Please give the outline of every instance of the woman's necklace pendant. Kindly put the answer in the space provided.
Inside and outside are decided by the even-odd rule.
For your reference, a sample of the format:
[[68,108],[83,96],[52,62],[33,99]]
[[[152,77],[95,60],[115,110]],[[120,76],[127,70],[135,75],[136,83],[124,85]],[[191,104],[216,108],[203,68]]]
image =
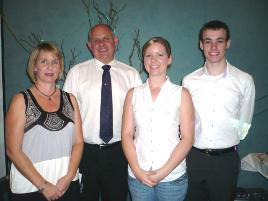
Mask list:
[[55,94],[56,90],[56,85],[54,91],[49,95],[46,94],[41,91],[36,85],[37,84],[34,85],[38,92],[39,92],[44,96],[48,98],[48,101],[51,101],[51,97]]

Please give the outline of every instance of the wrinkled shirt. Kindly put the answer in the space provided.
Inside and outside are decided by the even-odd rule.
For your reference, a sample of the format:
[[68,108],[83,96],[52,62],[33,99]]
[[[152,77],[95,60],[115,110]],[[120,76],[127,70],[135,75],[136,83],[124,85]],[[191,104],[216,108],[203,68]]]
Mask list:
[[[179,131],[180,117],[181,95],[182,87],[171,83],[168,78],[163,85],[155,101],[152,100],[151,94],[148,81],[142,85],[135,88],[133,94],[132,103],[135,125],[134,141],[138,162],[141,168],[146,171],[159,169],[165,164],[180,141],[180,135]],[[168,176],[161,181],[171,181],[176,179],[185,173],[186,169],[185,160],[183,160]],[[129,166],[129,176],[135,177],[130,168]]]
[[227,148],[239,144],[239,142],[245,138],[250,128],[254,109],[255,95],[255,88],[252,76],[227,63],[226,71],[222,74],[217,76],[210,76],[205,66],[202,67],[188,75],[183,80],[183,85],[188,89],[191,94],[196,113],[195,134],[195,139],[194,146],[201,149],[205,149],[209,148],[214,149],[218,149]]
[[[64,90],[68,92],[73,94],[77,99],[79,106],[82,120],[83,134],[85,142],[91,144],[101,144],[104,142],[99,138],[100,122],[100,113],[101,95],[102,77],[103,71],[102,66],[105,65],[96,59],[92,59],[79,64],[71,68],[67,76],[64,86]],[[130,88],[134,87],[141,84],[140,76],[137,70],[117,60],[113,60],[109,65],[111,65],[110,73],[111,75],[112,88],[113,110],[113,137],[109,143],[112,143],[121,140],[121,124],[122,120],[123,106],[126,94]]]

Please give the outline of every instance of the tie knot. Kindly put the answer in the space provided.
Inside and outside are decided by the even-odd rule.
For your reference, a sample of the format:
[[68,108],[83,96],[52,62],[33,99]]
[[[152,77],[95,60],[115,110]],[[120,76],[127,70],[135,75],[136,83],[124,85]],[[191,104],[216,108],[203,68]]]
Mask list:
[[104,71],[108,71],[107,70],[109,71],[111,67],[110,65],[103,65],[102,67]]

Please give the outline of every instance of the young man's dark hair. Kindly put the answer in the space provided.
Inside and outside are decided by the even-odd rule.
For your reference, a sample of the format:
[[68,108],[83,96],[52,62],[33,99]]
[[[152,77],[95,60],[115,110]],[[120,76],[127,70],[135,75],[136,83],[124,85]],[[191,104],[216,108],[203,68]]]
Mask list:
[[214,30],[223,29],[226,31],[226,40],[227,42],[230,38],[230,30],[227,24],[219,20],[213,20],[211,21],[210,21],[204,24],[200,30],[199,35],[199,41],[203,41],[203,32],[206,30],[210,29]]

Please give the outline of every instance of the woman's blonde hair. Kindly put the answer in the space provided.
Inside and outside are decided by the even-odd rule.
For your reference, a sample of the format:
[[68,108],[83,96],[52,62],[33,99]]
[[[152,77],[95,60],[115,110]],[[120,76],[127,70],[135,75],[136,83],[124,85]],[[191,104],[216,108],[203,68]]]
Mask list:
[[58,78],[59,80],[62,74],[63,74],[64,66],[63,55],[60,49],[55,45],[51,43],[47,42],[43,42],[33,49],[30,55],[28,62],[27,72],[30,78],[33,83],[36,83],[36,79],[35,68],[37,59],[40,53],[40,52],[44,51],[45,52],[49,52],[55,54],[59,60],[60,64],[60,73]]

